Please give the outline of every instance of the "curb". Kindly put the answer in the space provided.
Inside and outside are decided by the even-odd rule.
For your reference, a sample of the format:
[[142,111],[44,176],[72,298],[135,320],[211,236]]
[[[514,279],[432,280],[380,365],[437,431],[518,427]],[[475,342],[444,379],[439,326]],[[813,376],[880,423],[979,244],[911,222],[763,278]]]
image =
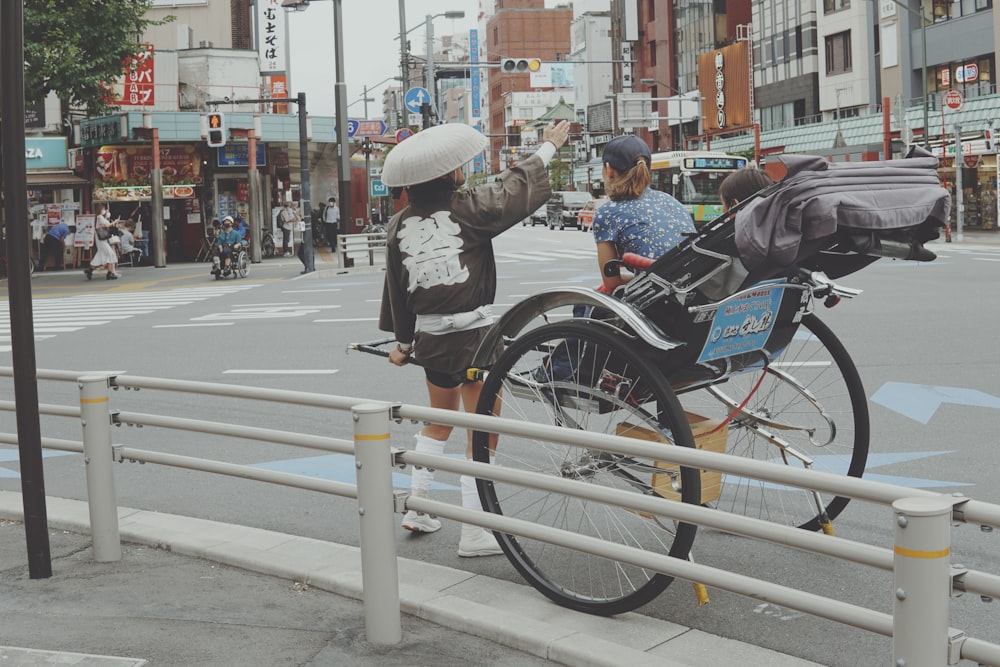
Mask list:
[[[411,559],[398,558],[398,575],[401,582],[399,587],[401,610],[407,614],[464,633],[493,641],[557,663],[593,667],[706,667],[723,664],[766,664],[772,667],[806,667],[818,664],[762,648],[716,636],[633,612],[609,618],[589,615],[559,607],[528,586]],[[346,597],[363,600],[360,548],[247,527],[130,508],[118,508],[121,540],[156,547],[246,570],[299,582]],[[50,497],[46,501],[49,527],[82,534],[91,534],[87,502]],[[23,522],[22,496],[19,492],[0,491],[0,517]]]

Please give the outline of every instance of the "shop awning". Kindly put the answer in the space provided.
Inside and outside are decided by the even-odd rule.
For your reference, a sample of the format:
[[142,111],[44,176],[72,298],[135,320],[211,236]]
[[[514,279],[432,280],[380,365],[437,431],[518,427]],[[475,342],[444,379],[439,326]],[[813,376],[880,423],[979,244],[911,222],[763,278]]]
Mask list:
[[89,181],[76,175],[70,171],[48,171],[44,172],[28,172],[26,178],[27,189],[81,188],[90,186]]

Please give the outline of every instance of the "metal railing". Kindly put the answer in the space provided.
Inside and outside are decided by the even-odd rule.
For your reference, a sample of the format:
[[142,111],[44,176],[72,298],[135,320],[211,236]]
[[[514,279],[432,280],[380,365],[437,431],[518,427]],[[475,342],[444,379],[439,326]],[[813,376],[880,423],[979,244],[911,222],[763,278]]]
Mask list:
[[[39,404],[39,414],[80,419],[83,442],[43,437],[42,448],[84,453],[94,558],[101,562],[121,559],[117,509],[111,463],[125,461],[151,463],[271,483],[358,500],[366,633],[372,643],[397,643],[401,638],[394,513],[411,509],[584,552],[762,600],[893,638],[894,664],[912,666],[954,664],[961,658],[988,665],[1000,665],[1000,645],[970,637],[948,625],[950,593],[975,592],[987,601],[1000,597],[1000,576],[949,564],[951,523],[979,524],[986,531],[1000,526],[1000,506],[970,499],[688,448],[670,448],[671,462],[888,505],[893,507],[894,548],[887,549],[708,508],[516,469],[391,448],[391,421],[414,420],[507,435],[516,435],[643,458],[664,459],[663,445],[623,437],[439,409],[304,392],[134,376],[39,370],[38,379],[78,383],[80,406]],[[393,490],[391,476],[393,467],[415,465],[567,495],[787,546],[894,573],[892,615],[705,565],[495,514],[471,510]],[[357,485],[213,460],[146,450],[112,444],[111,426],[127,424],[236,437],[356,456]],[[354,441],[279,430],[117,410],[110,405],[110,389],[147,389],[349,411],[354,422]],[[0,434],[0,442],[17,444],[17,434]],[[3,401],[0,410],[15,410],[13,402]],[[11,368],[0,368],[0,376],[12,376]]]

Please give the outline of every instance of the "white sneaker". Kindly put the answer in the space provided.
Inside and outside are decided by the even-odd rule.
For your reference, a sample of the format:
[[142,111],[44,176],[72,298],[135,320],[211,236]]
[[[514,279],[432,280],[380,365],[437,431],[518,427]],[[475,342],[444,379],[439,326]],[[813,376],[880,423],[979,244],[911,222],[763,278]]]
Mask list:
[[405,513],[401,524],[404,529],[419,533],[430,533],[438,531],[441,527],[441,522],[429,514],[421,513],[410,510]]
[[283,256],[286,257],[291,257],[292,255],[292,253],[290,252],[285,252]]
[[477,526],[463,524],[458,551],[459,557],[475,557],[497,555],[504,553],[492,533]]

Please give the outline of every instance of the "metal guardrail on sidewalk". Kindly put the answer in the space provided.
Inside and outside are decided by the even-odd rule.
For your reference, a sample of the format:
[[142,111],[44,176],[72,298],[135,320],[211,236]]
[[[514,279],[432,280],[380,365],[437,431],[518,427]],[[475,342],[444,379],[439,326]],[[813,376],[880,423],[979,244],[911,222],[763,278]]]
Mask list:
[[[949,565],[951,522],[977,524],[988,530],[1000,526],[1000,506],[970,499],[687,448],[670,448],[670,459],[676,463],[893,506],[894,549],[886,549],[711,509],[535,473],[391,448],[390,427],[393,420],[425,421],[507,435],[519,435],[632,456],[663,459],[663,445],[623,437],[430,408],[303,392],[101,373],[38,370],[38,379],[78,383],[80,407],[42,404],[40,414],[81,419],[82,442],[43,437],[42,447],[84,453],[94,557],[101,562],[121,559],[117,504],[111,463],[125,461],[152,463],[271,483],[358,500],[366,630],[369,641],[391,645],[401,639],[394,513],[412,509],[581,551],[773,603],[893,638],[894,664],[910,667],[955,664],[960,658],[1000,666],[1000,645],[973,638],[947,625],[951,592],[973,592],[988,600],[1000,597],[1000,576]],[[392,467],[410,464],[563,494],[762,540],[894,572],[892,615],[724,570],[491,513],[474,511],[392,490]],[[250,439],[356,456],[357,485],[206,459],[112,445],[111,425],[131,424]],[[157,390],[308,406],[350,412],[354,421],[354,441],[288,431],[115,410],[110,404],[110,388]],[[0,442],[17,444],[17,434],[0,434]],[[0,410],[15,410],[12,402],[0,402]],[[12,376],[11,368],[0,368],[0,376]]]

